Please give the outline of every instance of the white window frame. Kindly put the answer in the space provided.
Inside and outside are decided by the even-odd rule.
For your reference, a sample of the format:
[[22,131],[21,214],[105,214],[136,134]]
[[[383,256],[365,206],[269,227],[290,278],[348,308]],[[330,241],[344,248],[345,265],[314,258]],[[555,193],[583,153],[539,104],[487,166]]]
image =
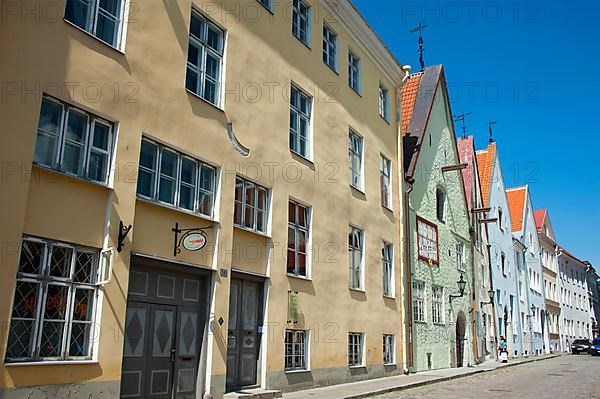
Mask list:
[[[236,219],[234,210],[234,226],[242,229],[247,230],[261,234],[266,235],[268,231],[269,218],[270,214],[270,196],[271,194],[269,189],[242,177],[238,175],[236,178],[236,186],[240,183],[242,183],[242,196],[241,201],[237,198],[234,197],[234,203],[241,205],[241,213],[239,222]],[[253,210],[253,221],[252,226],[246,226],[246,208],[249,208]],[[254,204],[248,205],[246,191],[251,188],[254,188]],[[264,213],[264,230],[258,229],[258,215],[261,210]],[[259,192],[263,192],[265,197],[265,209],[262,210],[258,207],[259,199]]]
[[392,365],[396,363],[396,339],[395,335],[391,334],[383,334],[383,361],[384,365]]
[[[40,106],[40,116],[36,136],[36,150],[38,145],[37,140],[41,135],[54,136],[54,147],[52,150],[52,160],[49,164],[34,158],[33,163],[41,167],[47,168],[62,173],[107,186],[111,176],[114,150],[116,140],[115,127],[114,123],[108,121],[82,109],[51,97],[47,95],[43,95],[42,100],[42,105],[46,102],[60,107],[59,125],[57,127],[58,131],[55,133],[47,131],[39,126],[42,115],[42,106]],[[64,163],[64,157],[65,147],[67,143],[66,133],[68,120],[70,112],[75,112],[86,117],[86,129],[82,144],[78,146],[83,148],[83,156],[81,160],[81,168],[80,173],[76,173],[66,170]],[[103,181],[89,178],[91,154],[95,152],[106,156],[106,162]],[[102,125],[108,128],[108,149],[104,150],[93,145],[96,124]]]
[[394,261],[394,248],[393,244],[383,241],[382,246],[383,288],[383,296],[391,298],[395,298],[395,284]]
[[362,90],[361,77],[361,59],[352,50],[348,50],[348,84],[351,89],[359,95],[361,95]]
[[[153,175],[153,184],[150,195],[143,194],[139,192],[139,186],[136,190],[137,196],[146,200],[157,203],[182,211],[200,215],[212,220],[215,213],[217,185],[217,168],[207,163],[176,150],[157,141],[144,136],[141,143],[145,142],[155,147],[155,152],[156,160],[153,170],[139,164],[139,170]],[[190,160],[196,163],[196,171],[194,193],[194,205],[192,210],[180,206],[181,185],[189,185],[181,180],[181,171],[183,159]],[[209,213],[202,213],[200,206],[200,194],[209,192],[204,188],[200,186],[203,167],[204,168],[211,170],[213,175],[212,181],[211,204]],[[174,178],[161,173],[161,162],[164,151],[177,155],[176,174]],[[175,182],[175,190],[173,203],[165,202],[160,200],[160,182],[161,176]],[[140,157],[142,150],[140,146]]]
[[379,83],[379,92],[378,96],[379,100],[379,114],[385,121],[389,122],[389,91],[383,83]]
[[[288,202],[288,237],[287,262],[289,262],[290,250],[289,246],[290,238],[289,236],[290,230],[294,232],[294,271],[292,274],[288,269],[286,274],[298,277],[303,277],[309,279],[311,276],[311,243],[312,207],[294,200],[290,198]],[[298,222],[298,215],[299,207],[306,209],[306,226],[301,226]],[[299,232],[305,233],[305,253],[299,252]],[[300,253],[305,256],[305,270],[304,274],[300,274],[299,257]],[[295,222],[291,224],[289,214],[289,209],[292,204],[294,206],[295,216]],[[286,262],[286,270],[288,266]]]
[[464,242],[460,240],[456,242],[456,264],[457,270],[465,272],[467,268],[466,255],[466,246]]
[[[106,281],[100,281],[104,274],[102,263],[100,259],[104,252],[97,249],[46,239],[24,236],[21,242],[21,257],[23,253],[23,248],[26,242],[44,246],[38,273],[17,272],[16,284],[23,283],[34,283],[38,285],[36,297],[36,305],[33,318],[27,318],[11,317],[11,322],[21,320],[29,320],[33,322],[29,353],[28,357],[14,358],[8,358],[8,344],[5,360],[6,364],[15,363],[69,362],[95,359],[97,355],[95,342],[100,292],[100,288]],[[67,303],[64,311],[65,315],[60,321],[63,325],[60,355],[52,357],[41,357],[40,350],[43,337],[42,330],[45,321],[44,316],[49,285],[67,287]],[[68,277],[50,276],[49,271],[52,253],[54,247],[69,249],[71,254]],[[74,324],[87,324],[89,328],[87,347],[88,356],[70,356],[72,328]],[[74,320],[73,315],[75,308],[75,298],[77,290],[85,290],[92,291],[92,309],[88,320]],[[93,256],[91,268],[90,282],[78,282],[74,280],[75,265],[77,261],[77,254],[86,253]],[[16,294],[16,287],[13,296],[13,302]],[[58,318],[51,321],[59,322]],[[11,309],[16,304],[12,303]]]
[[[357,332],[348,332],[348,364],[350,368],[364,367],[365,355],[364,357],[365,344],[365,334]],[[357,348],[357,351],[353,350]]]
[[[310,161],[313,155],[313,149],[312,145],[313,141],[313,130],[312,126],[314,98],[294,84],[292,84],[290,93],[290,119],[293,119],[297,129],[293,130],[291,120],[290,125],[289,148],[295,154]],[[305,142],[305,153],[301,153],[301,144],[302,138],[300,126],[302,121],[306,122],[307,130],[307,136],[304,138]],[[303,111],[300,106],[294,105],[294,99],[297,95],[299,105],[303,99],[307,102],[308,110],[308,114]],[[295,135],[295,139],[291,138]]]
[[[190,62],[188,53],[186,60],[186,79],[185,86],[188,91],[209,103],[221,109],[224,109],[224,100],[222,94],[224,84],[225,54],[226,38],[227,32],[196,9],[192,8],[188,37],[189,45],[195,47],[198,51],[199,65]],[[210,56],[218,60],[219,69],[217,78],[210,77],[206,72],[207,59]],[[209,27],[220,34],[220,49],[214,49],[207,42]],[[203,27],[202,38],[197,37],[191,33],[191,23],[194,18],[200,21]],[[215,84],[215,97],[214,101],[205,95],[206,84],[207,80]],[[187,87],[187,79],[190,72],[197,74],[196,88],[192,89]]]
[[323,22],[323,62],[328,66],[335,72],[337,73],[338,69],[338,45],[339,39],[337,33],[327,24]]
[[412,285],[413,297],[412,299],[413,303],[413,317],[415,322],[420,323],[427,323],[427,316],[426,307],[427,303],[426,298],[426,286],[424,282],[420,281],[413,281]]
[[[297,38],[301,42],[305,45],[310,48],[311,46],[312,22],[311,24],[312,16],[312,9],[311,5],[307,2],[303,0],[293,0],[292,5],[292,32],[293,36]],[[301,34],[301,30],[303,21],[304,23],[304,27],[305,37],[303,38]],[[306,15],[301,14],[301,6],[306,7]]]
[[393,209],[392,202],[392,161],[381,153],[380,177],[381,195],[381,202],[382,206],[386,208],[391,210]]
[[[350,225],[348,248],[349,258],[349,288],[355,290],[364,290],[364,271],[365,237],[364,230],[358,228]],[[360,256],[359,265],[355,264],[356,259],[355,255],[357,251]],[[357,239],[359,243],[355,243]],[[349,242],[351,238],[352,242]]]
[[[70,2],[81,2],[81,0],[67,0],[65,3],[64,20],[76,27],[83,30],[102,42],[122,52],[124,45],[124,37],[126,30],[125,26],[127,22],[128,12],[130,5],[130,0],[120,0],[118,15],[112,14],[106,10],[100,8],[100,0],[86,0],[90,3],[88,13],[86,20],[85,26],[80,26],[74,21],[67,19],[66,12]],[[97,27],[98,29],[98,20],[99,14],[102,14],[106,17],[112,19],[117,27],[115,34],[115,44],[107,42],[98,36]]]
[[441,286],[432,286],[432,320],[433,324],[440,325],[445,325],[444,310],[444,288]]
[[[349,161],[349,182],[351,186],[362,192],[364,189],[364,137],[362,136],[352,129],[349,129],[349,139],[348,143]],[[355,159],[359,161],[358,172],[354,167],[354,163]]]
[[[284,346],[284,366],[285,372],[306,371],[310,369],[309,358],[310,360],[309,352],[310,336],[310,332],[306,330],[285,329]],[[298,343],[297,338],[301,335],[303,342]],[[291,366],[288,367],[287,358],[291,358]],[[302,359],[300,365],[295,360],[299,357]],[[288,356],[288,347],[291,346],[291,354]],[[290,335],[292,338],[292,342],[287,341]],[[301,349],[301,354],[296,352]]]
[[439,239],[437,226],[423,218],[417,216],[417,237],[418,255],[419,259],[432,264],[439,265]]

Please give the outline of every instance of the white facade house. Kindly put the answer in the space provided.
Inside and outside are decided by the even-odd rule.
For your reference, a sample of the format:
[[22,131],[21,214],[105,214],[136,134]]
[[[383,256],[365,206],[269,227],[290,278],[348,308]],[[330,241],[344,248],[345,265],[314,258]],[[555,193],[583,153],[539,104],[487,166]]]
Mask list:
[[519,316],[520,310],[518,301],[517,282],[518,275],[514,253],[511,216],[498,154],[496,143],[491,143],[486,150],[477,152],[477,161],[485,207],[489,209],[486,216],[488,221],[487,226],[490,248],[490,258],[493,287],[495,291],[496,339],[506,337],[508,351],[511,356],[519,356],[524,354],[523,344],[521,341],[523,325]]
[[529,308],[526,313],[530,319],[529,324],[532,330],[529,335],[529,343],[525,342],[525,347],[529,346],[529,353],[533,355],[539,355],[550,352],[549,337],[546,321],[546,309],[544,289],[542,264],[540,255],[541,250],[528,186],[509,189],[506,191],[512,220],[512,232],[515,238],[521,242],[525,247],[523,254],[523,259],[526,275],[528,291],[527,290]]
[[576,339],[591,339],[593,326],[592,317],[593,310],[590,305],[588,281],[588,273],[590,270],[590,263],[581,260],[563,248],[560,248],[558,254],[559,272],[559,276],[558,280],[561,303],[560,332],[561,343],[563,351],[570,351],[570,344]]

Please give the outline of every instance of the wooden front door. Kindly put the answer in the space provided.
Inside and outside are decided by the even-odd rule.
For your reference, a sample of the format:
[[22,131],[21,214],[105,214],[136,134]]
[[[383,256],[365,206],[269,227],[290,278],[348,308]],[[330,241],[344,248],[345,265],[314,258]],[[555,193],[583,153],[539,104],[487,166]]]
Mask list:
[[191,399],[196,397],[196,386],[201,344],[203,336],[207,293],[202,277],[159,269],[135,268],[131,270],[125,326],[121,390],[120,398],[169,399]]
[[231,283],[227,351],[227,391],[232,391],[244,387],[257,385],[257,366],[260,344],[259,327],[262,323],[262,282],[254,281],[238,278],[232,278]]

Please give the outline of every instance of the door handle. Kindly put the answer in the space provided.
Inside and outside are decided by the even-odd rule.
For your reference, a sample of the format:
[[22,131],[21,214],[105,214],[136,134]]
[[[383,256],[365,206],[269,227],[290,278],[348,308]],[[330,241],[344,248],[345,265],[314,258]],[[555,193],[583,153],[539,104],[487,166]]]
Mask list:
[[184,361],[189,361],[193,360],[193,356],[180,356],[180,359]]
[[176,349],[171,349],[171,362],[175,362],[175,359]]

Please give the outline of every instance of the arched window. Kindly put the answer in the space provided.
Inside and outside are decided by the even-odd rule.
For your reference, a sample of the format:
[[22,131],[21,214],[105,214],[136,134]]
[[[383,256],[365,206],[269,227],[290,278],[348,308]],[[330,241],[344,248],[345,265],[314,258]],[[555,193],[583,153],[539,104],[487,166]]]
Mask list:
[[436,190],[436,201],[437,219],[442,222],[444,222],[445,212],[446,193],[445,192],[443,188],[439,187]]

